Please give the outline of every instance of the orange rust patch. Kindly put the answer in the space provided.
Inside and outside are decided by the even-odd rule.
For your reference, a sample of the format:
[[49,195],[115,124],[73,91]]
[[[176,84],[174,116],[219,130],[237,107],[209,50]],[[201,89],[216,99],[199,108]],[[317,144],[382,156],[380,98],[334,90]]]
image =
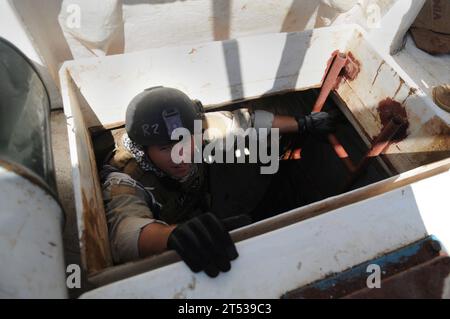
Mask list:
[[404,80],[401,78],[399,78],[399,85],[396,90],[393,96],[395,98],[404,84],[405,84]]

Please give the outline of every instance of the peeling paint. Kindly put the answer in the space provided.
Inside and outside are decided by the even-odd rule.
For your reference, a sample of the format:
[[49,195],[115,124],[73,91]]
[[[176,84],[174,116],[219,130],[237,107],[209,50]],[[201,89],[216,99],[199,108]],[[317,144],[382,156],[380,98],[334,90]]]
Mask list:
[[81,244],[85,246],[86,255],[85,259],[89,272],[93,272],[98,271],[108,266],[109,266],[110,254],[109,247],[105,247],[102,243],[105,242],[99,239],[109,236],[105,234],[102,226],[107,226],[97,219],[99,219],[99,209],[98,211],[99,204],[95,202],[93,198],[88,201],[86,194],[82,190],[83,209],[83,213],[85,229],[81,235]]

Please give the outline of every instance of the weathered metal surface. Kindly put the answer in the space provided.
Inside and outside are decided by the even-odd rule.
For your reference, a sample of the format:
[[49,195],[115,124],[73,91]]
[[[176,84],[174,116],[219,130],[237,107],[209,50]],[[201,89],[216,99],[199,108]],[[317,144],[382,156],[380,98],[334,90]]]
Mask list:
[[71,152],[72,172],[74,184],[74,194],[80,244],[82,266],[89,273],[94,273],[112,265],[112,261],[109,243],[109,239],[103,203],[100,183],[90,134],[86,127],[84,115],[81,110],[80,104],[86,103],[71,79],[66,73],[61,74],[62,89],[68,128],[69,145]]
[[347,62],[344,67],[343,77],[348,80],[351,81],[355,80],[360,71],[361,67],[361,62],[356,59],[351,52],[347,52]]
[[367,287],[367,278],[372,273],[367,271],[369,265],[376,265],[380,267],[380,278],[382,281],[381,286],[384,287],[385,279],[397,274],[410,271],[411,268],[422,264],[434,259],[440,255],[441,249],[439,242],[433,238],[429,237],[418,242],[394,251],[388,253],[380,257],[363,263],[341,273],[332,275],[328,278],[308,285],[286,293],[282,298],[291,299],[305,299],[310,298],[331,299],[344,297]]
[[67,296],[65,281],[65,268],[62,237],[62,229],[64,221],[64,213],[57,198],[51,145],[50,140],[49,115],[50,109],[48,93],[42,79],[32,63],[12,44],[0,37],[0,174],[0,298],[62,298]]
[[352,121],[362,133],[369,148],[374,139],[378,135],[393,113],[403,116],[409,124],[386,150],[383,158],[394,173],[403,172],[434,161],[450,157],[450,118],[444,114],[426,97],[392,59],[387,62],[362,36],[354,36],[345,50],[351,51],[356,60],[361,61],[360,70],[356,78],[352,80],[344,79],[336,90],[337,94],[350,111]]
[[[329,134],[328,139],[338,157],[342,160],[347,169],[351,174],[343,187],[343,191],[347,191],[364,172],[370,161],[375,157],[379,156],[393,141],[397,142],[406,137],[409,124],[405,110],[399,103],[388,98],[380,102],[378,109],[382,126],[381,132],[377,136],[373,138],[373,143],[371,147],[359,164],[355,167],[347,152],[334,134]],[[332,90],[335,89],[343,78],[349,81],[355,80],[361,68],[361,63],[355,58],[351,52],[347,54],[335,51],[329,61],[326,73],[320,93],[314,105],[312,112],[320,112]]]
[[450,275],[450,257],[446,256],[440,256],[424,263],[418,265],[398,274],[381,281],[381,287],[378,289],[372,289],[366,288],[344,297],[350,299],[438,299],[443,298],[444,287],[446,278]]
[[35,183],[39,178],[36,174],[31,180],[27,179],[34,174],[30,172],[23,173],[26,169],[11,169],[12,165],[3,168],[4,162],[0,162],[0,188],[1,200],[0,223],[0,298],[67,298],[62,230],[64,218],[62,210],[57,201],[45,188],[40,188],[43,182]]

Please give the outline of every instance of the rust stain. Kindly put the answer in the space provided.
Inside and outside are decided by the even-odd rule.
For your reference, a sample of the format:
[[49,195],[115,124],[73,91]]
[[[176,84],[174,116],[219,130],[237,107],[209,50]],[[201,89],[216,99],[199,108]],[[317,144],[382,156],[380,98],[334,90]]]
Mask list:
[[403,125],[393,137],[392,140],[394,142],[398,142],[406,138],[408,135],[409,122],[406,110],[400,103],[390,98],[386,98],[380,102],[377,109],[381,122],[382,127],[381,132],[388,125],[393,118],[398,117],[402,119],[404,123]]
[[82,192],[83,213],[84,225],[84,229],[81,240],[85,248],[85,262],[89,272],[94,272],[105,268],[110,265],[108,263],[110,252],[108,251],[109,247],[101,244],[104,242],[104,228],[98,214],[101,210],[97,209],[98,204],[92,196],[89,201],[83,189]]
[[360,61],[356,59],[352,53],[353,52],[348,52],[347,55],[348,61],[344,68],[343,72],[343,76],[349,81],[353,81],[357,76],[359,73],[361,69],[361,65]]
[[381,68],[384,64],[384,62],[385,64],[384,59],[380,64],[378,68],[375,76],[372,82],[371,86],[373,86],[376,81],[376,80],[379,75],[379,71],[380,73]]
[[402,104],[405,104],[406,100],[411,96],[415,94],[416,94],[417,90],[416,88],[410,87],[410,88],[409,92],[407,96],[402,102]]
[[351,52],[349,52],[345,55],[339,52],[339,50],[334,50],[331,55],[327,62],[325,71],[321,81],[322,88],[328,75],[335,60],[336,56],[341,55],[341,58],[345,58],[346,62],[344,66],[337,77],[333,87],[333,89],[338,89],[343,77],[349,81],[353,81],[356,78],[360,71],[361,67],[361,63],[355,58]]
[[393,96],[393,98],[395,98],[403,85],[405,84],[404,80],[401,78],[399,78],[399,85]]
[[[349,276],[345,279],[338,279],[336,276],[343,273],[348,272],[352,269],[356,272],[359,266],[355,266],[340,273],[328,273],[325,278],[304,286],[285,293],[282,297],[284,299],[333,299],[345,297],[366,287],[367,276],[364,276],[365,272],[361,275]],[[414,267],[418,265],[423,265],[423,263],[431,260],[435,260],[441,254],[433,246],[433,241],[428,240],[421,244],[417,252],[409,256],[403,256],[398,262],[390,262],[383,265],[382,274],[383,280],[393,276],[407,272]],[[323,283],[334,277],[335,279],[333,285],[317,285]],[[386,252],[388,254],[393,252]]]

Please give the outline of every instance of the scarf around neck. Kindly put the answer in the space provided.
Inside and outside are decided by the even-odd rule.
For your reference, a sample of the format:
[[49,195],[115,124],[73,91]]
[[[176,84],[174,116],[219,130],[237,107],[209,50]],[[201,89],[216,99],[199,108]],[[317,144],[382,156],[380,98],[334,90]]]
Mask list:
[[131,153],[134,158],[142,170],[146,172],[152,172],[158,177],[164,177],[168,176],[173,179],[181,183],[187,182],[193,178],[197,173],[198,171],[198,164],[192,164],[190,172],[186,176],[181,178],[177,178],[169,175],[164,172],[157,167],[150,159],[145,151],[145,147],[134,142],[129,138],[127,134],[124,133],[122,143],[126,150]]

